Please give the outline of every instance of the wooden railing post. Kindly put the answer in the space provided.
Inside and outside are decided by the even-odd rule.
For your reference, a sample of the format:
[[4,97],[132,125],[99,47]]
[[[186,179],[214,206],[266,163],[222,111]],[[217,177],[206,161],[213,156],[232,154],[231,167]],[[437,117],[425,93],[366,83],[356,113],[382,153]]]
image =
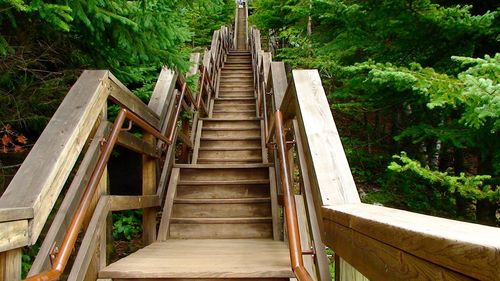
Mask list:
[[18,248],[3,252],[0,253],[0,281],[16,281],[21,280],[22,248]]
[[[156,160],[146,155],[143,155],[143,159],[142,178],[142,195],[151,195],[156,194]],[[156,208],[145,208],[143,215],[143,239],[144,245],[148,245],[152,243],[156,240]],[[153,135],[145,133],[143,139],[154,146],[155,144],[155,139]]]

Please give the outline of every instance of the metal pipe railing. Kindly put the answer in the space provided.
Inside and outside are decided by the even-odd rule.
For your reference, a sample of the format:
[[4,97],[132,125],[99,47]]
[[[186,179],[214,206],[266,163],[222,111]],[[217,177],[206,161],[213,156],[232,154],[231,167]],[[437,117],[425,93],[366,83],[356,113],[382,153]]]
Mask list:
[[283,127],[283,115],[278,109],[275,113],[275,128],[276,144],[280,170],[281,180],[281,187],[284,197],[283,197],[288,239],[289,243],[290,256],[292,268],[296,276],[299,281],[311,281],[312,279],[304,266],[302,256],[303,254],[300,242],[300,237],[296,206],[294,194],[290,183],[291,179],[286,151],[286,138]]

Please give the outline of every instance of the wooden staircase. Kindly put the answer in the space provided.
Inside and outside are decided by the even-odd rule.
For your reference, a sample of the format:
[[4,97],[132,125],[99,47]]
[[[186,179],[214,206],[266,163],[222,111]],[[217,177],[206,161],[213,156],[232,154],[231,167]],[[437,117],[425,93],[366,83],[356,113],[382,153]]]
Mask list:
[[[263,156],[262,118],[257,117],[251,56],[239,43],[247,37],[244,29],[246,19],[239,23],[237,50],[230,51],[221,70],[216,97],[213,101],[208,116],[199,119],[192,164],[179,164],[174,167],[167,193],[158,235],[158,241],[121,260],[106,267],[98,273],[100,278],[154,280],[182,280],[186,279],[209,280],[239,280],[288,280],[293,274],[290,265],[289,251],[285,242],[272,240],[280,236],[273,227],[273,208],[277,209],[276,201],[271,199],[271,188],[275,183],[270,177],[270,165]],[[278,223],[276,214],[274,224]]]

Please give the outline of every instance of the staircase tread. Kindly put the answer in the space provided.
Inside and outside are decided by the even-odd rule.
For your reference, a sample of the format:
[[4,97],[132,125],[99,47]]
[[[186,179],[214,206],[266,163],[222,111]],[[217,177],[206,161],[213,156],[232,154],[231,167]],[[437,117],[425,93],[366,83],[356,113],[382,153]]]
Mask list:
[[220,98],[215,98],[215,101],[228,101],[245,100],[250,100],[255,101],[255,98],[253,97],[237,98],[224,98],[218,97]]
[[284,241],[276,241],[269,239],[170,239],[164,242],[156,242],[102,269],[99,274],[99,278],[141,278],[145,279],[164,278],[204,278],[258,278],[262,281],[266,278],[288,278],[293,277],[290,264],[289,251]]
[[214,113],[254,113],[257,111],[253,110],[245,110],[241,109],[243,110],[213,110]]
[[[253,163],[251,164],[174,164],[175,169],[176,168],[180,168],[201,169],[233,169],[237,168],[240,169],[261,168],[265,168],[274,166],[274,164],[268,163]],[[269,179],[265,181],[269,182]]]
[[262,128],[258,127],[248,127],[242,128],[244,127],[238,128],[240,127],[235,128],[229,127],[220,127],[216,128],[212,127],[204,127],[203,130],[206,131],[250,131],[259,130]]
[[255,150],[260,150],[263,148],[259,147],[233,147],[235,148],[229,147],[200,147],[200,151],[236,151]]
[[236,118],[213,118],[206,117],[202,118],[199,118],[199,120],[214,121],[248,121],[263,120],[262,117],[254,117]]
[[183,224],[238,224],[261,223],[265,223],[272,222],[272,217],[242,217],[220,218],[199,218],[177,217],[173,217],[171,220],[172,223]]
[[180,180],[178,184],[179,185],[236,185],[234,184],[242,185],[246,184],[250,185],[257,184],[268,184],[270,181],[267,179],[256,179],[248,180],[240,179],[238,180]]
[[217,136],[209,137],[203,136],[199,139],[204,140],[209,140],[224,141],[243,140],[259,140],[262,138],[259,136],[239,136],[231,137],[221,136]]
[[255,197],[253,198],[192,198],[178,198],[174,200],[174,203],[179,204],[237,204],[260,203],[269,203],[271,199],[270,197]]

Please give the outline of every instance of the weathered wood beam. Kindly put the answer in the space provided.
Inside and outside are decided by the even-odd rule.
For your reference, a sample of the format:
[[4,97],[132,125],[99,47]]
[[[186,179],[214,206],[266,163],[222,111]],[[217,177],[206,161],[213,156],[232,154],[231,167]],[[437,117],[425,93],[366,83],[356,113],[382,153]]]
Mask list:
[[[347,262],[372,281],[405,280],[474,280],[463,275],[419,258],[360,233],[352,229],[345,227],[325,218],[324,223],[325,232],[332,234],[326,237],[325,243],[330,247]],[[341,271],[340,275],[346,274]]]
[[113,196],[109,196],[110,202],[110,211],[119,211],[135,209],[139,209],[156,207],[160,207],[160,198],[156,195],[129,196],[111,195]]
[[6,209],[15,208],[28,208],[33,210],[33,218],[30,222],[30,244],[35,243],[72,169],[105,103],[108,96],[110,83],[108,77],[109,71],[84,71],[65,98],[11,182],[8,188],[0,199],[0,214]]
[[83,239],[67,280],[83,281],[93,257],[98,247],[101,235],[104,235],[103,230],[104,230],[103,225],[105,225],[107,216],[110,209],[110,201],[108,196],[101,196],[101,197],[95,209]]
[[109,77],[110,83],[109,87],[111,100],[135,113],[154,127],[159,130],[160,128],[160,118],[158,114],[146,105],[135,95],[120,82],[116,77],[109,73]]
[[108,135],[110,127],[109,123],[105,122],[100,125],[90,144],[84,157],[81,162],[62,203],[50,227],[28,274],[28,277],[49,269],[51,265],[50,264],[49,254],[52,249],[54,242],[60,243],[63,239],[75,210],[78,205],[95,166],[100,152],[101,139]]
[[[500,280],[500,229],[498,228],[463,222],[419,214],[401,210],[366,204],[347,204],[345,205],[323,207],[323,217],[329,224],[330,221],[400,250],[427,261],[480,280]],[[329,236],[336,236],[336,232],[328,232]]]
[[128,132],[120,132],[118,137],[117,144],[138,153],[148,155],[149,157],[158,158],[160,157],[160,153],[155,146],[139,138]]

